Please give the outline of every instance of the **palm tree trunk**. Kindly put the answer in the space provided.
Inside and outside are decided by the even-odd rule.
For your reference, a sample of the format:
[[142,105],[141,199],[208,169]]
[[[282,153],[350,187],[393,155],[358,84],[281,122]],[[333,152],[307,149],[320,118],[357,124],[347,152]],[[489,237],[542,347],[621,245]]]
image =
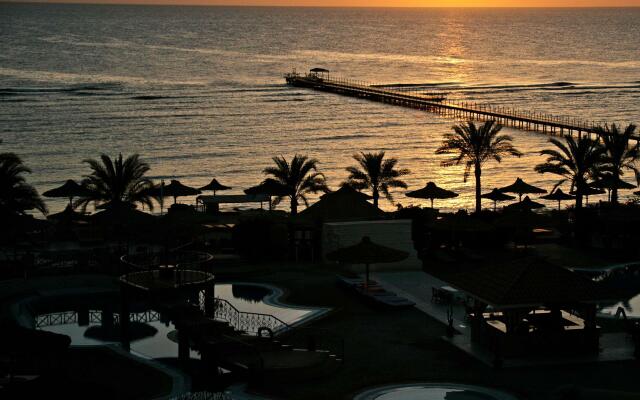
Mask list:
[[[614,186],[611,190],[611,197],[610,202],[613,204],[617,204],[618,202],[618,188]],[[614,174],[614,182],[616,182],[620,179],[618,171],[615,171]]]
[[481,211],[481,166],[478,164],[476,164],[474,174],[475,172],[475,209],[476,213],[480,213]]
[[578,210],[582,208],[582,201],[583,197],[581,191],[577,191],[576,196],[576,210]]
[[379,193],[378,188],[376,187],[374,187],[372,193],[373,200],[373,204],[376,208],[378,207]]
[[292,195],[291,200],[291,214],[292,216],[297,215],[297,210],[298,202],[296,197]]

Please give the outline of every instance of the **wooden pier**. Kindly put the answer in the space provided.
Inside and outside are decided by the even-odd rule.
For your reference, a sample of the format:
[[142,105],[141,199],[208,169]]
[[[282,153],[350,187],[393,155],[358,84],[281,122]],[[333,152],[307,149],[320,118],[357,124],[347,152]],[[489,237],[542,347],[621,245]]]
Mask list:
[[[363,81],[341,78],[331,77],[327,74],[312,73],[303,75],[294,72],[284,76],[288,85],[302,87],[354,97],[436,113],[457,118],[482,121],[494,120],[503,125],[527,131],[535,131],[555,135],[581,136],[586,135],[590,138],[603,123],[594,121],[585,121],[562,116],[558,116],[470,102],[461,102],[447,100],[445,92],[434,91],[428,92],[406,87],[373,85]],[[640,136],[636,136],[632,138],[640,142]]]

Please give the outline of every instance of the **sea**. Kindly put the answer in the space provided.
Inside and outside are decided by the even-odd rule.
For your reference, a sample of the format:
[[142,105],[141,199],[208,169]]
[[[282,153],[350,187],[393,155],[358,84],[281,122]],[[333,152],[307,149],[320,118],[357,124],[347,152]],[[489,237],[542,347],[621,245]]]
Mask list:
[[[640,123],[640,8],[560,9],[423,9],[219,7],[0,3],[0,151],[17,152],[32,170],[27,179],[41,192],[60,185],[67,179],[80,179],[90,171],[83,160],[105,153],[112,156],[139,153],[151,166],[149,176],[155,180],[177,179],[188,185],[201,187],[214,178],[234,189],[224,193],[235,194],[264,180],[263,170],[276,155],[290,158],[297,153],[316,158],[331,187],[336,189],[348,174],[344,168],[354,164],[353,154],[383,150],[411,172],[405,179],[410,190],[421,188],[429,181],[460,194],[456,199],[436,201],[436,207],[449,211],[473,208],[473,181],[463,182],[463,167],[442,167],[435,151],[457,120],[431,113],[286,86],[283,74],[322,66],[336,75],[377,84],[409,84],[446,91],[449,98],[611,123]],[[545,159],[538,152],[550,147],[548,135],[503,128],[524,156],[486,164],[483,173],[483,189],[506,186],[519,177],[532,184],[551,190],[558,177],[536,173],[532,168]],[[407,198],[403,189],[393,191],[393,201],[382,200],[383,209],[392,210],[398,205],[428,205],[427,201]],[[66,199],[47,199],[52,213],[65,207]],[[635,178],[628,172],[623,178],[635,184]],[[631,191],[624,191],[621,198],[631,199]],[[195,198],[182,198],[184,203],[193,203]],[[592,195],[590,202],[605,199]]]

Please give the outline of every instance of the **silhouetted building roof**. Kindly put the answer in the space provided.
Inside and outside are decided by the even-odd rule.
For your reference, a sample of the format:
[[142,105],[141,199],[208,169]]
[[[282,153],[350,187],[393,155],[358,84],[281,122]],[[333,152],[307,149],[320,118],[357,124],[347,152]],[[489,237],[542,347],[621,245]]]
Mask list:
[[296,218],[298,221],[305,222],[353,221],[364,220],[373,220],[383,218],[386,214],[377,207],[367,201],[366,196],[359,192],[349,186],[343,186],[339,190],[325,194],[314,204],[299,213]]
[[495,265],[451,276],[447,281],[452,285],[483,302],[497,308],[512,308],[558,304],[591,303],[607,300],[615,300],[617,296],[599,284],[582,275],[564,268],[537,261],[538,262],[516,262],[512,265]]

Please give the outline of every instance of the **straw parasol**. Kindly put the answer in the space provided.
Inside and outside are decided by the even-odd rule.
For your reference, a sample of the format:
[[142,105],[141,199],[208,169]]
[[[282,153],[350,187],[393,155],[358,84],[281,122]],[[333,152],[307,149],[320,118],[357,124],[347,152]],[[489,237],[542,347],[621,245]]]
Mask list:
[[520,178],[518,177],[514,183],[508,186],[498,189],[504,193],[516,193],[519,197],[519,201],[522,201],[522,194],[544,194],[548,192],[543,189],[529,184],[525,182]]
[[73,197],[78,197],[87,196],[89,192],[86,188],[82,186],[73,180],[67,180],[64,184],[58,187],[44,192],[43,196],[51,198],[69,198],[69,205],[72,205]]
[[80,213],[74,210],[71,204],[68,204],[63,211],[56,213],[47,215],[47,219],[61,223],[67,223],[87,221],[88,217],[86,214]]
[[434,199],[444,199],[453,198],[458,196],[458,194],[454,192],[438,187],[435,183],[429,181],[424,188],[414,191],[407,192],[406,195],[407,197],[427,199],[430,199],[431,203],[431,208],[433,208],[433,203]]
[[511,204],[505,207],[506,210],[530,210],[542,208],[546,207],[543,204],[532,201],[529,196],[526,196],[523,200],[517,203]]
[[261,194],[271,196],[285,196],[289,194],[289,189],[284,185],[271,178],[268,178],[258,185],[249,188],[244,190],[245,194],[250,195],[256,195]]
[[366,271],[365,280],[365,288],[368,288],[369,276],[369,268],[370,264],[383,263],[388,263],[402,261],[410,255],[406,252],[373,243],[368,236],[364,236],[360,242],[354,245],[342,248],[331,252],[326,255],[327,259],[343,263],[356,264],[365,264]]
[[213,191],[214,197],[217,191],[222,191],[232,189],[232,187],[226,186],[221,184],[214,178],[209,184],[198,189],[201,191]]
[[493,201],[494,203],[494,211],[496,211],[497,206],[497,202],[502,201],[506,201],[515,199],[515,197],[510,195],[508,195],[502,192],[498,189],[494,188],[491,192],[481,195],[482,198],[485,198]]
[[[582,195],[585,196],[586,202],[588,205],[588,200],[589,196],[594,195],[599,195],[604,194],[607,192],[605,190],[589,186],[582,190]],[[575,196],[576,194],[577,196],[577,192],[574,188],[574,190],[570,191],[570,194]]]
[[164,197],[174,197],[174,205],[177,201],[177,197],[187,196],[191,196],[196,195],[201,193],[201,191],[195,188],[187,186],[181,183],[177,180],[171,180],[170,184],[163,187],[162,190],[163,194],[161,195]]
[[612,189],[632,189],[636,188],[636,185],[631,184],[619,178],[615,178],[612,174],[607,174],[592,183],[591,186],[598,188],[611,190]]
[[[286,196],[290,194],[290,190],[286,186],[279,182],[271,178],[268,178],[258,185],[249,188],[244,190],[245,194],[250,195],[264,195],[269,196],[270,199],[273,196]],[[272,206],[271,199],[269,202],[269,209],[271,210]]]
[[624,190],[636,188],[636,185],[631,184],[613,176],[612,174],[606,174],[601,177],[597,180],[592,183],[590,186],[598,188],[606,189],[608,193],[608,200],[611,201],[611,191],[614,189],[620,189]]
[[570,200],[576,199],[575,198],[575,196],[568,194],[564,193],[561,188],[557,188],[556,190],[549,194],[544,196],[541,196],[542,199],[559,201],[558,202],[558,210],[560,210],[561,205],[561,201]]
[[107,203],[99,207],[104,209],[103,210],[91,216],[91,220],[98,224],[98,225],[122,227],[137,228],[150,225],[156,221],[156,217],[150,214],[137,210],[132,204],[122,203],[115,204],[111,203]]

